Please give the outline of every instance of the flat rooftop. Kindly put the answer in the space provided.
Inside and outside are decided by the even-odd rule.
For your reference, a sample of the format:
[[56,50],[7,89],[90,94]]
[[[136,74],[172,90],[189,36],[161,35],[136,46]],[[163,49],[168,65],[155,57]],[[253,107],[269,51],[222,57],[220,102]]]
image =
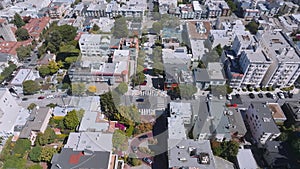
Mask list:
[[276,119],[286,119],[286,117],[279,104],[277,103],[269,103],[267,104],[272,113],[273,118]]

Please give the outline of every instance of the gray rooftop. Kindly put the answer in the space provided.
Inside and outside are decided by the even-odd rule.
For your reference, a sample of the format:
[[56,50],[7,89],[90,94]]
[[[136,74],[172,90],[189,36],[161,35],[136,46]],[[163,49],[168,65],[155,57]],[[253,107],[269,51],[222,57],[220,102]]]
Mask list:
[[280,133],[280,132],[277,126],[274,121],[273,116],[272,118],[272,113],[268,106],[264,103],[258,102],[252,102],[250,106],[248,107],[255,109],[258,113],[257,112],[258,117],[261,121],[262,128],[263,128],[265,132],[276,133]]
[[72,148],[63,148],[61,152],[61,153],[53,155],[52,162],[51,160],[52,165],[51,169],[61,169],[59,168],[66,169],[81,169],[85,168],[102,169],[108,169],[109,165],[109,162],[111,154],[110,152],[98,151],[84,151],[86,152],[80,151],[75,151],[74,152]]
[[74,133],[74,132],[69,134],[68,140],[64,147],[65,148],[71,148],[75,151],[83,151],[86,149],[94,151],[112,151],[112,135],[111,133],[93,132],[88,132]]
[[47,121],[49,120],[50,116],[50,108],[48,107],[44,107],[37,109],[38,108],[33,109],[28,118],[26,123],[21,132],[19,136],[19,138],[29,138],[31,134],[31,131],[39,131],[43,130],[43,126],[45,123],[49,123]]
[[215,167],[215,161],[211,148],[210,143],[208,140],[202,141],[186,140],[174,139],[170,139],[169,141],[168,139],[169,155],[169,168],[176,167],[176,168],[185,167],[192,167],[204,169],[214,169]]
[[79,131],[94,131],[92,132],[99,131],[106,131],[108,129],[109,125],[109,124],[108,120],[104,119],[104,115],[99,112],[95,112],[87,111],[85,112],[80,124]]
[[245,135],[247,131],[247,130],[244,123],[240,110],[236,108],[229,108],[228,111],[227,115],[230,126],[229,127],[230,132],[233,133],[238,132],[238,134],[243,135]]
[[185,130],[184,123],[183,119],[179,116],[173,117],[168,117],[168,138],[171,139],[178,139],[182,140],[187,138],[187,134]]

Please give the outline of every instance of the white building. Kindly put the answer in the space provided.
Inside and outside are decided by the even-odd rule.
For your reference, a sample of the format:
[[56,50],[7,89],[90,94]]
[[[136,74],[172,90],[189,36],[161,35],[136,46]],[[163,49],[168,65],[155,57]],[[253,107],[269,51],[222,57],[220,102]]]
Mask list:
[[257,164],[251,151],[251,149],[239,149],[237,156],[236,155],[237,159],[238,167],[241,169],[255,169],[259,168]]
[[171,117],[176,116],[180,116],[180,118],[182,118],[184,122],[184,124],[191,124],[192,112],[191,108],[191,104],[190,103],[176,102],[170,102],[170,115]]
[[11,29],[11,26],[8,24],[7,20],[4,19],[0,19],[0,37],[1,37],[6,41],[17,41],[14,34]]
[[0,91],[0,138],[2,135],[5,139],[6,138],[12,135],[14,131],[14,126],[15,122],[17,119],[18,115],[21,110],[21,108],[17,103],[13,97],[10,93],[6,88],[1,88]]
[[245,119],[249,126],[251,132],[254,139],[257,143],[264,144],[268,141],[272,141],[280,135],[280,132],[272,116],[272,114],[270,110],[266,104],[265,103],[257,102],[252,102],[246,112]]
[[109,48],[110,40],[111,39],[110,35],[91,34],[82,34],[79,40],[79,46],[83,57],[93,57],[98,56],[99,59],[99,56],[106,56],[108,53],[107,49]]
[[11,85],[13,85],[17,87],[22,87],[23,82],[29,80],[34,80],[39,77],[37,72],[35,72],[31,69],[20,69],[12,80],[11,83]]

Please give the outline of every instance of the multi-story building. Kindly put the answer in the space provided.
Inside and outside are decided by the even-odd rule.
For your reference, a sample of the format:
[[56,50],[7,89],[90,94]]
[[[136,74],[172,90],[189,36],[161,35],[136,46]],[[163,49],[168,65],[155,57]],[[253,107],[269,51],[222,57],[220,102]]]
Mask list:
[[13,32],[12,32],[11,28],[8,23],[7,20],[4,19],[0,19],[0,39],[2,39],[6,41],[17,41]]
[[109,49],[110,45],[110,41],[111,37],[110,35],[90,34],[82,34],[79,40],[79,46],[81,51],[82,57],[97,57],[106,56],[110,53]]
[[257,102],[252,102],[246,112],[244,121],[245,120],[249,126],[251,132],[253,137],[257,143],[264,144],[268,141],[272,141],[280,135],[280,132],[272,116],[272,113],[269,108],[265,103]]
[[220,7],[219,7],[217,3],[215,3],[209,2],[208,4],[207,2],[208,17],[209,18],[216,18],[221,16],[222,15],[222,11]]
[[0,88],[0,137],[4,137],[5,139],[12,135],[14,131],[14,126],[15,122],[17,119],[18,115],[21,110],[21,108],[17,103],[15,99],[11,94],[6,88]]
[[298,49],[293,46],[286,34],[282,32],[274,31],[259,31],[258,36],[260,40],[260,46],[264,49],[265,53],[272,61],[270,67],[265,75],[264,79],[261,86],[269,86],[282,87],[289,86],[293,85],[296,80],[300,74],[300,53]]
[[299,5],[295,4],[292,2],[284,2],[284,4],[282,6],[280,10],[280,13],[285,14],[296,14],[298,11]]
[[203,11],[199,2],[200,1],[192,1],[193,8],[194,12],[194,18],[196,19],[200,19],[201,17],[201,15]]
[[192,120],[192,110],[191,105],[190,103],[176,102],[170,102],[169,106],[170,114],[171,117],[176,116],[178,116],[183,119],[184,124],[191,124]]
[[193,19],[195,14],[193,8],[192,4],[180,4],[179,7],[180,7],[181,15],[181,19]]

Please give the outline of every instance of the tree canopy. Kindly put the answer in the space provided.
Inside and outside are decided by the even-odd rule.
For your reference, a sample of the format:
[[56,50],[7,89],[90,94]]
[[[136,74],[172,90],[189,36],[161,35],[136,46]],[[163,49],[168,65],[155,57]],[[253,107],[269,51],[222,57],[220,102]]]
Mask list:
[[122,82],[116,87],[116,91],[122,95],[126,93],[128,91],[128,87],[127,83],[123,82]]
[[181,97],[187,99],[191,99],[196,92],[197,92],[197,88],[193,85],[189,84],[181,84],[179,85],[180,95]]
[[100,27],[96,24],[94,24],[92,28],[92,31],[96,31],[100,30]]
[[38,162],[42,159],[40,159],[42,148],[40,146],[36,146],[32,148],[29,154],[29,157],[31,161],[36,162]]
[[26,58],[30,57],[31,49],[31,47],[29,46],[21,46],[16,49],[16,50],[18,58],[18,59],[22,61],[23,60]]
[[15,33],[16,36],[18,41],[23,41],[29,39],[30,36],[27,30],[23,28],[18,28]]
[[48,144],[53,143],[56,137],[56,135],[52,128],[48,127],[45,131],[44,133],[38,133],[36,140],[36,144],[39,145],[43,145],[41,146]]
[[16,27],[19,28],[20,28],[25,25],[25,23],[22,18],[18,13],[15,13],[13,22]]
[[246,26],[245,25],[246,29],[248,29],[249,30],[251,34],[256,34],[258,30],[259,25],[254,21],[249,22]]
[[85,93],[86,89],[86,87],[84,83],[72,83],[71,90],[72,88],[72,94],[75,95],[83,95]]
[[74,130],[80,123],[82,116],[83,118],[84,110],[82,109],[78,111],[77,110],[73,110],[69,112],[68,113],[64,118],[63,120],[64,124],[67,129]]
[[128,139],[125,133],[119,130],[115,130],[115,132],[113,134],[113,139],[112,137],[113,143],[113,148],[116,150],[126,151],[128,148]]
[[113,34],[116,38],[123,38],[128,36],[128,28],[126,20],[126,18],[122,16],[123,17],[116,18],[115,21],[114,26],[112,30]]
[[233,141],[225,141],[221,143],[216,141],[212,141],[211,144],[211,145],[214,155],[219,156],[223,158],[232,162],[234,162],[233,161],[237,154],[238,153],[239,145],[237,142]]
[[156,33],[159,34],[160,32],[163,28],[163,27],[162,23],[158,22],[154,22],[152,26],[152,30]]
[[31,80],[26,80],[28,81],[24,81],[22,85],[23,85],[23,93],[26,95],[30,95],[35,93],[40,90],[40,86],[38,82]]
[[37,105],[35,103],[31,103],[27,108],[29,110],[33,110]]
[[30,140],[26,139],[18,139],[15,144],[13,151],[16,154],[20,155],[21,158],[25,153],[26,151],[30,150],[31,144]]
[[41,161],[50,162],[52,158],[53,155],[57,152],[55,148],[49,147],[43,147],[41,153],[40,157]]

